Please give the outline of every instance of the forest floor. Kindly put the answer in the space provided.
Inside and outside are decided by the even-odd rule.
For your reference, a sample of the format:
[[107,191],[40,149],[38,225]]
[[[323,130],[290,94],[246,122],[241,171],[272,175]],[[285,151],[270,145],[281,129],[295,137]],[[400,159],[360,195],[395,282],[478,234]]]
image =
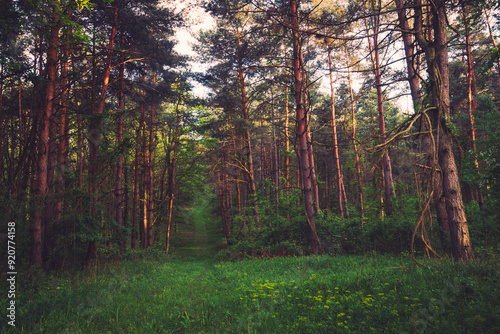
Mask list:
[[[416,266],[408,256],[390,256],[373,254],[369,256],[318,256],[244,260],[239,262],[222,262],[214,260],[215,245],[220,242],[216,228],[218,222],[206,214],[206,206],[202,205],[194,208],[184,208],[182,213],[186,222],[173,237],[171,255],[166,257],[161,250],[136,251],[122,261],[111,263],[97,271],[50,274],[36,272],[20,283],[17,300],[16,327],[8,326],[4,317],[0,326],[0,333],[297,333],[500,333],[500,276],[496,260],[489,262],[455,263],[451,261],[423,261],[423,266]],[[6,297],[2,296],[2,310],[6,309]]]

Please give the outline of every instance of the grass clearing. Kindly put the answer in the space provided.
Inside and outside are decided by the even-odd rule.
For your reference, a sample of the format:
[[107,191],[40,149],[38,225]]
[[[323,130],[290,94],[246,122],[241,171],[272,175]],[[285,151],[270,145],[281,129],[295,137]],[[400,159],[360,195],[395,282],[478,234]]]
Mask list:
[[322,256],[252,260],[237,262],[219,263],[207,260],[184,260],[180,258],[159,258],[147,261],[127,261],[98,273],[94,276],[80,277],[78,282],[70,275],[50,280],[41,276],[31,290],[21,290],[18,297],[17,327],[13,329],[3,328],[1,333],[264,333],[362,333],[373,332],[396,333],[406,332],[449,333],[500,333],[500,301],[499,274],[495,265],[482,263],[425,262],[425,267],[416,267],[409,259],[375,255],[370,257],[354,256]]
[[[373,253],[366,256],[331,256],[289,257],[247,260],[239,262],[218,262],[214,260],[215,247],[220,241],[215,227],[217,222],[208,214],[206,202],[184,210],[186,224],[172,239],[172,255],[164,256],[162,249],[129,252],[124,260],[103,265],[99,271],[65,272],[52,275],[40,271],[19,277],[16,299],[16,327],[12,328],[3,320],[0,333],[228,333],[472,333],[500,333],[500,275],[496,258],[492,257],[489,262],[456,263],[452,261],[422,261],[423,266],[417,268],[408,255],[390,256]],[[6,310],[8,298],[2,295],[2,308]]]

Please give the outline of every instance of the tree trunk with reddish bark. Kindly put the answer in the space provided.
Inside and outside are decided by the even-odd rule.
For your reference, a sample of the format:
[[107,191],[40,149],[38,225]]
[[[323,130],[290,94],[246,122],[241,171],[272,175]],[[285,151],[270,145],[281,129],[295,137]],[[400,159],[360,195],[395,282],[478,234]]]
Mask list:
[[436,135],[438,160],[442,176],[442,187],[450,231],[452,252],[455,260],[469,260],[473,258],[472,248],[462,197],[458,173],[453,152],[453,141],[451,132],[448,126],[450,119],[450,101],[448,55],[446,30],[447,26],[446,17],[445,0],[436,0],[430,4],[430,9],[434,38],[430,40],[423,35],[421,8],[422,2],[418,0],[416,4],[415,31],[415,36],[425,55],[428,66],[429,80],[429,88],[432,99],[430,115]]
[[[118,163],[116,168],[115,199],[116,207],[115,216],[116,222],[119,227],[123,227],[124,225],[123,185],[123,180],[124,158],[123,154],[118,155]],[[118,106],[117,131],[117,146],[119,147],[123,141],[123,127],[124,117],[123,113],[124,103],[124,57],[123,54],[120,56],[119,77]],[[125,248],[125,240],[120,240],[118,244],[122,254]],[[121,33],[121,47],[124,47],[124,37]]]
[[[99,187],[99,147],[101,140],[101,124],[109,83],[112,60],[114,41],[116,34],[118,14],[118,8],[115,7],[113,24],[110,34],[106,59],[103,77],[103,81],[97,107],[96,114],[90,123],[89,140],[90,151],[89,162],[89,179],[91,191],[93,195],[92,203],[90,208],[90,212],[95,222],[99,221],[99,212],[98,205],[100,188]],[[83,267],[88,268],[90,264],[90,262],[96,258],[96,241],[92,239],[89,243],[86,256]]]
[[335,110],[335,98],[334,85],[332,63],[331,49],[329,46],[328,52],[329,74],[330,80],[331,98],[330,102],[331,108],[331,120],[332,136],[333,146],[334,160],[336,175],[337,201],[340,215],[343,220],[344,218],[344,213],[342,199],[342,181],[340,165],[338,145],[338,141],[336,121]]
[[[477,87],[471,47],[471,41],[468,9],[466,4],[462,4],[462,8],[466,41],[466,47],[467,69],[466,73],[467,83],[467,92],[469,123],[470,123],[469,136],[470,137],[469,148],[472,152],[474,156],[474,162],[476,170],[476,173],[479,173],[479,165],[477,157],[476,140],[475,113],[477,106]],[[481,192],[478,186],[470,185],[472,193],[472,197],[478,204],[481,209],[483,209],[484,203]]]
[[35,195],[37,202],[30,228],[30,241],[31,245],[30,256],[30,264],[33,266],[42,266],[43,234],[44,223],[43,208],[48,196],[48,184],[47,183],[49,163],[49,135],[50,121],[54,104],[56,86],[60,24],[59,9],[59,2],[56,2],[51,9],[51,23],[50,38],[48,42],[47,59],[47,63],[46,67],[47,73],[47,79],[45,91],[45,102],[42,112],[41,123],[42,125],[39,139],[38,166],[38,174],[37,187]]
[[[244,130],[246,146],[247,163],[246,170],[247,179],[248,183],[249,193],[254,196],[257,194],[256,190],[256,186],[254,172],[254,167],[252,149],[252,145],[250,133],[250,123],[248,107],[248,99],[246,91],[244,75],[243,70],[243,60],[241,56],[238,59],[238,77],[241,95],[241,107],[243,119],[245,120],[245,128]],[[255,217],[258,223],[260,221],[259,216],[259,212],[257,202],[254,205],[254,211]],[[242,37],[238,36],[238,54],[241,54],[241,38]]]
[[166,254],[169,255],[170,245],[170,239],[172,220],[173,209],[173,205],[175,193],[175,176],[177,156],[178,144],[179,129],[180,119],[179,107],[182,100],[181,94],[178,99],[175,111],[176,113],[176,122],[174,138],[174,143],[172,163],[171,169],[169,175],[169,214],[167,223],[166,244]]
[[313,174],[309,153],[308,130],[308,122],[303,99],[304,95],[303,88],[304,88],[302,70],[300,62],[301,56],[301,49],[299,32],[298,9],[296,0],[290,0],[290,19],[292,32],[293,54],[292,64],[294,79],[297,127],[298,147],[300,159],[300,169],[302,180],[302,188],[304,196],[304,205],[308,227],[308,239],[312,254],[318,253],[320,245],[316,231],[314,203]]
[[[357,127],[355,114],[354,101],[354,95],[352,89],[352,82],[350,68],[349,60],[347,59],[347,69],[349,90],[350,104],[352,123],[352,131],[351,136],[355,155],[356,163],[356,173],[359,190],[358,192],[358,196],[360,204],[360,211],[361,219],[360,224],[363,225],[364,223],[364,211],[363,182],[361,170],[361,164],[360,157],[358,149],[357,140]],[[345,51],[346,57],[348,57],[347,47],[345,47]]]

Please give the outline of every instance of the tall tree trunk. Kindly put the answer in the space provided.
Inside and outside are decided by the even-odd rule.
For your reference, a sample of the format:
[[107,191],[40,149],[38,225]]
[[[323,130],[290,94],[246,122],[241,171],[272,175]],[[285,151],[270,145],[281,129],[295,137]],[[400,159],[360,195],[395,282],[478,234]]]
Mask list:
[[[443,250],[447,250],[450,243],[450,237],[448,219],[446,211],[445,202],[441,197],[442,193],[442,175],[437,172],[437,156],[430,135],[423,135],[421,138],[421,146],[427,157],[425,166],[426,166],[425,172],[429,181],[428,190],[435,208],[438,223],[440,231],[440,239]],[[398,9],[398,17],[400,26],[402,30],[402,36],[406,59],[409,85],[415,112],[421,110],[422,96],[420,89],[420,79],[418,73],[419,69],[415,55],[412,35],[410,26],[407,19],[404,6],[402,0],[396,0],[396,5]],[[424,118],[421,122],[420,132],[424,134],[431,130],[432,126]],[[417,18],[422,19],[420,13]],[[417,14],[422,10],[417,9]]]
[[[245,84],[243,69],[243,60],[241,55],[238,59],[238,77],[241,95],[242,113],[243,118],[245,121],[245,129],[244,129],[246,145],[247,164],[246,171],[249,185],[249,189],[250,195],[254,196],[257,194],[256,190],[256,186],[254,174],[254,166],[253,159],[251,138],[250,133],[250,125],[248,106],[248,101]],[[254,211],[255,217],[258,223],[260,220],[258,206],[256,202],[254,205]],[[241,54],[241,38],[242,37],[238,36],[238,54]]]
[[[2,107],[3,103],[4,80],[0,80],[0,193],[1,193],[3,189],[4,169],[4,159],[5,145],[7,141],[5,138],[4,129],[4,115]],[[3,79],[4,66],[0,66],[0,77],[2,77]]]
[[[379,125],[381,145],[386,145],[385,120],[385,115],[383,105],[383,97],[380,66],[380,56],[378,40],[379,15],[378,13],[373,16],[373,45],[369,42],[370,50],[370,54],[372,62],[373,70],[375,77],[375,82],[377,94],[377,108],[379,115]],[[382,159],[384,188],[384,201],[386,214],[390,216],[392,215],[392,197],[395,197],[391,161],[388,152],[388,148],[384,147],[384,151]],[[374,0],[372,0],[372,7],[375,12],[375,5]]]
[[[124,158],[123,154],[119,154],[118,158],[118,162],[116,170],[115,195],[116,196],[115,200],[116,206],[115,217],[117,225],[120,227],[124,227],[124,219],[123,212],[124,214],[123,195],[123,184]],[[124,58],[123,54],[120,56],[119,77],[118,105],[117,134],[117,145],[120,151],[121,151],[120,145],[123,143],[123,127],[124,117],[123,113],[124,103]],[[118,243],[120,252],[123,253],[125,246],[125,240],[120,239]],[[121,47],[124,47],[124,36],[122,32],[120,40]]]
[[[114,8],[114,18],[109,40],[106,60],[104,69],[103,82],[96,112],[97,114],[91,121],[89,135],[90,152],[89,161],[89,179],[93,196],[91,207],[91,215],[96,223],[99,219],[99,212],[98,205],[100,188],[99,190],[99,147],[101,139],[101,128],[102,116],[104,109],[109,82],[114,42],[116,34],[118,13],[118,8]],[[91,261],[96,258],[96,240],[90,240],[88,246],[87,253],[84,264],[85,269],[89,267]]]
[[289,89],[288,84],[285,88],[285,122],[284,126],[285,142],[285,155],[286,153],[285,162],[285,170],[286,188],[287,200],[289,199],[290,187],[290,149],[289,126]]
[[416,56],[414,50],[413,40],[409,23],[405,13],[405,8],[402,0],[395,0],[401,32],[405,54],[406,64],[407,64],[408,80],[414,108],[415,112],[419,109],[421,97],[420,88],[420,79],[418,75],[416,60]]
[[179,130],[180,118],[179,107],[182,100],[182,95],[179,95],[175,111],[176,111],[176,124],[174,138],[174,143],[172,163],[171,170],[169,177],[169,213],[167,225],[166,244],[166,254],[169,255],[170,243],[170,236],[172,221],[173,206],[175,191],[175,176],[177,155]]
[[[470,126],[470,132],[469,130],[470,138],[469,149],[473,152],[476,171],[476,173],[479,173],[479,165],[477,157],[476,143],[475,112],[477,108],[477,89],[474,66],[473,65],[473,58],[471,48],[471,41],[468,10],[467,5],[462,4],[463,17],[464,21],[466,42],[467,70],[466,74],[467,80],[467,90],[468,110]],[[473,198],[478,203],[480,208],[483,209],[484,202],[479,187],[474,185],[470,185],[473,192]]]
[[260,117],[260,129],[261,127],[259,139],[260,145],[260,169],[259,167],[260,175],[260,194],[263,200],[264,199],[266,198],[265,185],[266,171],[265,169],[267,164],[266,163],[265,149],[264,142],[264,133],[263,128],[264,130],[263,122],[264,112],[265,111],[261,110]]
[[420,7],[422,1],[418,0],[416,10],[415,29],[417,41],[425,53],[428,66],[432,104],[431,115],[437,135],[437,145],[438,159],[442,175],[442,186],[450,230],[452,251],[456,260],[470,260],[473,256],[471,242],[464,208],[458,174],[452,147],[452,135],[447,124],[450,120],[448,52],[447,48],[445,0],[436,0],[431,4],[432,26],[434,34],[434,40],[427,40],[423,34]]
[[359,190],[358,196],[360,204],[360,209],[361,219],[360,224],[363,225],[364,223],[364,209],[363,186],[363,181],[361,171],[361,165],[360,156],[358,150],[356,134],[357,129],[354,104],[354,97],[352,89],[352,81],[350,71],[350,66],[348,56],[347,45],[345,48],[345,52],[347,59],[347,69],[349,89],[350,102],[352,123],[352,139],[355,156],[356,162],[356,171],[357,179]]
[[[242,208],[241,195],[240,184],[239,186],[240,181],[241,169],[237,168],[236,169],[236,179],[235,184],[237,192],[238,211],[238,215],[241,217],[242,213]],[[234,132],[234,128],[231,122],[231,115],[228,115],[228,119],[230,126],[230,133],[234,156],[239,157],[238,150],[236,143],[236,137]],[[242,222],[241,228],[243,229],[245,226],[245,220],[241,218],[241,224]]]
[[309,160],[311,165],[312,181],[314,200],[314,205],[316,210],[319,211],[320,210],[319,189],[317,179],[316,170],[316,166],[314,156],[311,133],[310,128],[310,114],[307,105],[310,104],[308,100],[307,78],[307,74],[305,70],[305,63],[303,58],[303,54],[304,53],[300,52],[300,63],[302,74],[302,79],[303,91],[302,89],[303,97],[303,103],[307,121],[306,119],[307,124],[306,128],[308,144],[308,150]]
[[[61,101],[60,114],[59,137],[59,146],[58,157],[57,159],[59,168],[57,176],[56,193],[57,193],[56,200],[55,211],[56,222],[61,221],[62,209],[62,193],[64,189],[64,182],[63,175],[68,169],[67,163],[68,157],[68,148],[67,144],[69,139],[68,132],[68,111],[70,99],[69,92],[68,74],[69,70],[69,62],[66,58],[62,65],[61,82]],[[66,44],[64,50],[66,57],[69,57],[69,48]]]
[[30,228],[30,240],[31,244],[30,257],[30,264],[34,266],[42,266],[42,260],[43,239],[42,234],[44,223],[43,211],[42,209],[46,200],[48,187],[47,182],[49,151],[49,130],[52,111],[54,104],[56,85],[60,23],[59,10],[59,1],[56,1],[51,10],[51,29],[48,49],[47,54],[47,78],[44,107],[42,111],[40,140],[39,145],[38,168],[38,185],[35,196],[37,202]]
[[335,94],[334,89],[333,70],[332,65],[331,46],[328,49],[328,57],[329,71],[331,94],[331,119],[332,137],[333,145],[334,161],[336,172],[336,178],[337,198],[339,213],[342,219],[344,219],[344,213],[342,201],[342,181],[339,156],[337,130],[335,112]]
[[148,157],[147,153],[146,118],[145,112],[145,108],[144,104],[141,104],[140,109],[141,114],[140,116],[140,120],[142,135],[141,142],[142,140],[141,158],[142,162],[141,175],[140,194],[141,222],[141,245],[144,250],[148,247],[148,237],[147,230],[148,222],[147,209],[148,193],[149,182],[147,182]]
[[278,205],[279,193],[279,174],[278,151],[276,134],[275,117],[275,111],[274,94],[273,85],[271,85],[271,116],[272,134],[273,148],[272,152],[273,156],[272,160],[273,166],[273,180],[274,188],[273,190],[274,194],[274,198],[276,201],[276,206]]
[[306,129],[306,135],[308,143],[308,148],[309,162],[311,166],[311,176],[313,189],[314,201],[314,206],[317,211],[321,210],[320,209],[319,188],[317,180],[316,167],[312,142],[312,138],[310,128],[310,113],[307,111],[305,111],[306,115],[306,120],[307,124]]
[[303,100],[303,90],[304,86],[300,58],[301,60],[301,50],[299,32],[298,9],[296,0],[290,0],[290,14],[292,34],[293,52],[293,59],[292,63],[293,67],[296,108],[298,147],[300,159],[300,170],[302,178],[302,186],[304,197],[304,204],[307,222],[308,222],[308,240],[313,254],[318,253],[320,245],[316,231],[316,227],[314,215],[314,203],[313,176],[309,153],[309,144],[307,136],[309,126]]
[[55,187],[54,183],[56,167],[56,146],[58,110],[57,106],[59,93],[57,90],[57,83],[52,113],[49,123],[48,161],[47,172],[47,194],[45,202],[45,220],[43,228],[44,229],[43,234],[44,239],[42,260],[46,269],[49,269],[52,260],[53,250],[55,246],[54,241],[54,237],[55,203]]
[[[134,180],[132,204],[131,231],[131,248],[134,249],[136,248],[137,232],[137,213],[138,203],[139,169],[139,161],[140,157],[139,152],[139,145],[137,145],[135,150],[134,169]],[[140,130],[138,128],[136,138],[138,143],[140,135]]]
[[[147,221],[148,247],[151,247],[153,244],[153,214],[154,192],[154,142],[155,120],[155,108],[153,105],[151,108],[150,120],[150,124],[148,152],[148,183],[149,181],[148,189],[147,212]],[[153,79],[153,84],[157,83],[155,76]]]

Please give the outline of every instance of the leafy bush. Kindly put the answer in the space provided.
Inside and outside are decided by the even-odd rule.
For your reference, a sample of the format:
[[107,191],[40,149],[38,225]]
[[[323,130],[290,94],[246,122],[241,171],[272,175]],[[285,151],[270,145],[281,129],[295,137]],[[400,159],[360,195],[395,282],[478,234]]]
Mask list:
[[232,234],[228,242],[228,246],[219,252],[218,259],[227,259],[231,260],[240,259],[251,257],[264,257],[301,255],[307,252],[308,244],[305,236],[307,235],[307,223],[303,211],[292,204],[297,203],[298,199],[297,194],[291,194],[290,198],[281,197],[276,200],[269,200],[261,198],[257,198],[259,205],[259,221],[255,218],[253,209],[249,208],[243,217],[237,217],[236,221],[245,221],[245,228]]
[[[328,251],[346,254],[361,254],[372,251],[387,253],[397,254],[410,251],[411,240],[415,225],[418,220],[418,203],[415,197],[407,195],[403,195],[394,200],[394,215],[391,217],[382,217],[375,215],[365,219],[364,224],[361,226],[359,217],[355,214],[351,213],[354,218],[348,218],[342,221],[340,217],[330,212],[319,212],[316,222],[319,234]],[[428,231],[434,242],[438,242],[437,235],[437,231]],[[418,239],[416,239],[417,250],[422,249],[422,245]]]

